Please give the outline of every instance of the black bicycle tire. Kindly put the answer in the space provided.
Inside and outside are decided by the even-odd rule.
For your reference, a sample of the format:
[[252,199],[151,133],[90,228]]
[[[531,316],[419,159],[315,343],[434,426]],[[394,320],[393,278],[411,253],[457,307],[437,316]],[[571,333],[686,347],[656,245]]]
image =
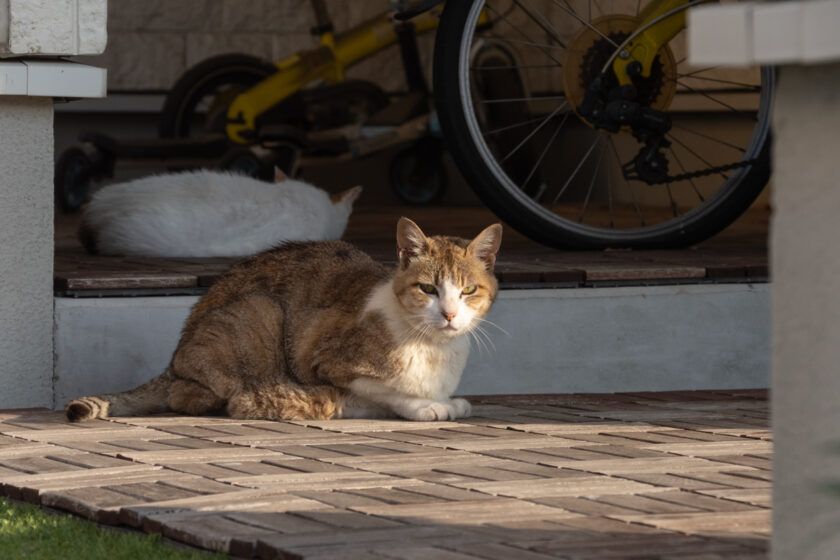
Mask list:
[[436,109],[444,138],[457,166],[480,200],[504,221],[519,232],[540,243],[561,249],[646,248],[675,248],[697,243],[719,232],[739,217],[755,200],[769,180],[771,136],[768,131],[757,153],[756,162],[747,168],[740,182],[734,184],[725,192],[720,191],[700,206],[688,219],[668,221],[669,226],[652,228],[650,232],[641,227],[631,233],[613,233],[603,228],[600,233],[584,232],[570,222],[566,225],[560,220],[551,220],[513,194],[490,169],[469,132],[469,126],[460,93],[460,51],[463,41],[470,37],[465,31],[468,17],[474,4],[483,0],[448,2],[444,9],[436,36],[434,56],[434,88]]
[[[61,154],[56,163],[54,175],[54,195],[56,207],[63,213],[72,213],[78,210],[86,201],[89,195],[95,172],[95,165],[89,156],[80,147],[74,146],[67,149]],[[75,174],[67,174],[75,168]]]
[[235,53],[215,56],[204,60],[191,68],[178,79],[167,95],[161,112],[158,132],[160,138],[188,137],[185,127],[184,113],[193,111],[201,95],[202,90],[230,83],[244,83],[248,85],[254,85],[278,70],[273,64],[254,56]]

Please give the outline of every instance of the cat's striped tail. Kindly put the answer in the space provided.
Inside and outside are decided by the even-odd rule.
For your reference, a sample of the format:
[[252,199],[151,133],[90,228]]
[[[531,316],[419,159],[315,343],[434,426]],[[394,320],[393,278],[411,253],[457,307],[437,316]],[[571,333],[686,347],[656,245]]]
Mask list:
[[114,416],[137,416],[170,411],[168,400],[168,394],[172,379],[168,369],[165,373],[134,389],[121,393],[82,397],[71,401],[67,405],[65,411],[67,419],[72,422],[78,422],[100,418],[106,418]]

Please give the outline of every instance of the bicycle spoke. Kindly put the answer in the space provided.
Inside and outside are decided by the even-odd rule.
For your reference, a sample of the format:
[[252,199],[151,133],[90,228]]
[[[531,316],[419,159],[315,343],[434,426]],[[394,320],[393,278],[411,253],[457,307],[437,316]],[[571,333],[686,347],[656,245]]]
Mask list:
[[571,183],[572,181],[580,170],[595,148],[600,139],[600,136],[596,136],[595,143],[594,141],[588,150],[564,185],[554,199],[551,205],[556,205],[559,199]]
[[513,129],[540,121],[544,118],[542,116],[531,119],[518,123],[506,126],[489,131],[482,132],[482,136],[487,137],[505,131]]
[[[558,125],[540,156],[523,183],[522,188],[524,189],[527,185],[542,162],[566,121],[571,113],[566,113],[561,121]],[[535,196],[533,200],[539,202],[546,189],[545,183]]]
[[[721,67],[718,66],[709,67],[700,69],[691,72],[687,74],[682,75],[682,77],[693,77],[697,74],[715,70]],[[676,63],[677,65],[681,64],[687,60],[687,57],[683,57],[681,60]]]
[[[668,139],[676,142],[680,145],[687,151],[693,155],[709,168],[715,167],[695,151],[688,147],[686,144],[670,134],[665,134]],[[729,176],[722,172],[718,172],[723,178],[728,180]]]
[[503,163],[515,153],[529,140],[548,122],[567,105],[568,102],[565,102],[560,105],[532,131],[498,163]]
[[750,91],[760,92],[762,86],[755,84],[751,84],[729,80],[690,75],[691,74],[682,74],[678,73],[677,78],[690,78],[696,80],[700,80],[726,84],[739,86],[743,89]]
[[513,0],[515,5],[516,5],[534,22],[560,45],[565,49],[566,45],[561,39],[561,34],[545,17],[539,10],[534,9],[539,19],[535,16],[518,0]]
[[470,67],[470,71],[497,70],[529,69],[535,69],[556,68],[561,67],[556,64],[547,64],[543,65],[519,65],[497,66],[486,66]]
[[[592,178],[590,181],[588,188],[578,221],[579,223],[583,223],[585,212],[594,187],[595,182],[597,178],[604,152],[603,146],[600,146],[598,158],[595,164]],[[601,137],[599,135],[596,141],[600,141]]]
[[557,0],[551,0],[554,4],[571,15],[581,23],[590,29],[595,32],[602,38],[611,44],[614,48],[618,49],[619,45],[609,37],[603,33],[598,29],[582,18],[570,8],[565,7],[560,4]]
[[507,37],[495,37],[496,40],[507,43],[524,45],[536,48],[543,52],[556,63],[559,68],[563,64],[549,54],[545,51],[549,49],[559,50],[563,50],[563,47],[555,45],[548,45],[519,39],[515,39]]
[[665,76],[667,80],[674,83],[688,90],[692,93],[700,95],[726,108],[740,117],[751,117],[746,111],[741,111],[730,105],[714,97],[708,93],[694,88],[676,79]]
[[681,82],[677,81],[677,84],[687,89],[693,93],[698,94],[728,109],[733,112],[739,116],[748,116],[744,111],[740,111],[734,107],[718,99],[707,93],[693,88]]
[[666,185],[666,189],[670,200],[672,212],[674,217],[678,217],[679,216],[676,202],[673,197],[673,194],[671,190],[671,184],[669,181]]
[[684,131],[707,139],[722,145],[733,149],[738,151],[742,153],[746,153],[746,150],[743,148],[719,139],[707,134],[696,131],[682,126],[672,125],[672,128]]
[[[695,183],[692,178],[688,178],[688,180],[699,199],[701,203],[705,202],[705,199],[702,194],[697,187]],[[675,151],[669,146],[669,150],[677,163],[681,169],[683,173],[687,173],[687,169],[682,163]]]
[[489,104],[496,103],[521,102],[524,101],[536,101],[559,100],[564,100],[564,104],[561,104],[561,108],[567,104],[567,98],[564,96],[546,96],[544,97],[531,97],[513,98],[493,99],[481,100],[481,103]]
[[[560,67],[563,64],[558,60],[546,49],[565,49],[564,44],[559,47],[551,45],[540,45],[524,41],[517,41],[513,39],[502,37],[496,37],[497,40],[513,43],[519,42],[531,46],[535,46],[556,64]],[[514,30],[526,39],[530,39],[530,35],[527,34],[518,27],[509,21],[505,14],[502,14],[486,3],[487,10],[494,12]]]
[[[645,221],[640,209],[633,189],[623,172],[621,174],[630,194],[637,214],[640,220],[642,228],[646,226]],[[620,170],[622,167],[622,163],[615,143],[612,137],[608,137],[614,156]]]

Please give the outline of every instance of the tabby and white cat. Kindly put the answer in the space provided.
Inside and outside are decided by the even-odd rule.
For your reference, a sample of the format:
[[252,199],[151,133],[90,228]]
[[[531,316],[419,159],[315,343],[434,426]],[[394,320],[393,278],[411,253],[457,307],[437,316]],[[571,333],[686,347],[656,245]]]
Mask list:
[[185,257],[244,256],[254,254],[287,241],[310,241],[340,239],[345,229],[354,203],[362,188],[355,187],[332,196],[311,184],[287,178],[278,168],[274,184],[227,172],[204,170],[155,175],[108,186],[95,193],[84,211],[79,237],[88,252],[110,255]]
[[398,267],[393,271],[373,261],[369,256],[344,242],[291,243],[238,262],[194,305],[169,366],[161,376],[129,392],[78,398],[67,404],[66,415],[72,421],[173,411],[196,415],[224,412],[234,418],[315,419],[398,416],[421,421],[454,419],[470,415],[470,404],[464,399],[452,398],[466,363],[469,349],[468,333],[482,321],[498,293],[493,270],[502,235],[500,224],[491,225],[471,241],[445,236],[427,237],[413,221],[402,217],[397,225]]

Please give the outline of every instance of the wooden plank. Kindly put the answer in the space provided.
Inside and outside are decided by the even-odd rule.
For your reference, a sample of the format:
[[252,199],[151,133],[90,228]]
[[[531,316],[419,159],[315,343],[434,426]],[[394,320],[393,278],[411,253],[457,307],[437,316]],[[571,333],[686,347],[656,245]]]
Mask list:
[[159,289],[190,288],[198,286],[196,275],[192,274],[169,272],[116,271],[109,271],[105,272],[61,272],[56,275],[53,289],[60,290],[84,291],[101,290],[130,289]]
[[[249,557],[255,549],[258,538],[273,535],[274,531],[240,523],[221,514],[202,513],[193,513],[177,518],[168,519],[162,526],[162,534],[167,537],[187,544],[218,552],[241,554],[246,551]],[[235,550],[231,550],[232,542],[236,540]]]
[[701,279],[706,277],[706,271],[705,267],[671,265],[635,265],[623,266],[613,265],[607,266],[605,265],[586,267],[585,272],[585,278],[587,282],[607,282],[616,281],[621,282],[647,280]]
[[74,513],[103,524],[115,525],[120,522],[119,512],[120,508],[142,503],[142,500],[102,488],[85,488],[81,489],[70,489],[46,492],[41,495],[40,500],[42,505],[64,510]]

